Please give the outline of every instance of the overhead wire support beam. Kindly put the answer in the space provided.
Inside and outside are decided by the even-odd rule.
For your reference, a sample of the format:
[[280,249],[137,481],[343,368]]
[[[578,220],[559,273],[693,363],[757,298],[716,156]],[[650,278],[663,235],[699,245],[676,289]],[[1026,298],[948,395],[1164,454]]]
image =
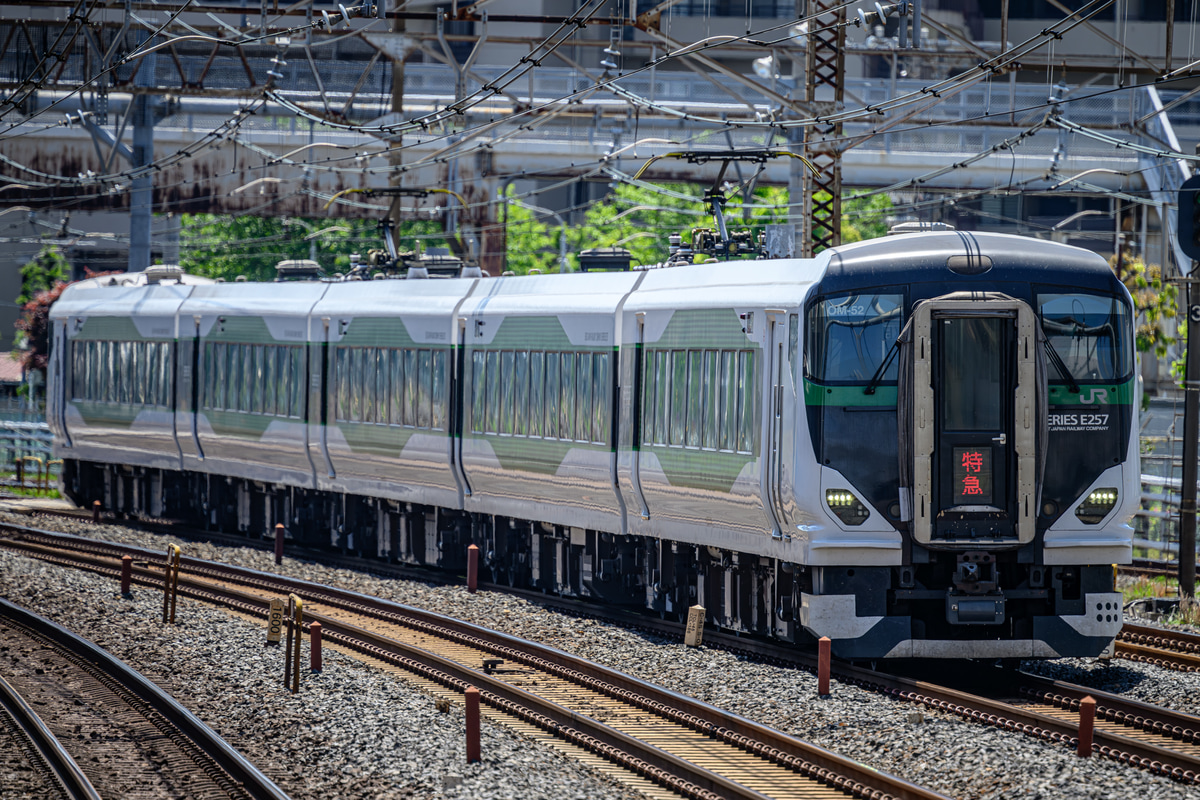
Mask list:
[[810,32],[805,52],[805,102],[819,122],[805,128],[801,148],[814,170],[802,172],[801,183],[803,198],[798,249],[802,257],[809,258],[822,251],[841,244],[841,154],[839,146],[843,131],[842,121],[820,122],[821,117],[838,115],[844,104],[844,50],[846,35],[846,8],[835,0],[810,0]]

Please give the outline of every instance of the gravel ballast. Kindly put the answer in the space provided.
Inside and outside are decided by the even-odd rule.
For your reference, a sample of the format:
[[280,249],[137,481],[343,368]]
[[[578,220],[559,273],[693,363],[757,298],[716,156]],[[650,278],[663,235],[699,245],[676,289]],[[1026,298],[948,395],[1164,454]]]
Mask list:
[[[626,793],[559,756],[485,725],[485,764],[467,766],[462,755],[461,712],[438,714],[430,698],[343,655],[328,652],[325,674],[310,679],[296,698],[282,692],[276,672],[260,662],[279,657],[263,649],[261,629],[181,598],[180,625],[165,628],[157,623],[161,597],[143,589],[132,603],[118,599],[111,582],[5,554],[0,559],[0,593],[79,630],[156,679],[165,678],[171,693],[221,710],[200,715],[255,761],[259,758],[247,746],[259,741],[280,762],[264,769],[291,793],[295,782],[314,787],[309,797],[377,797],[381,780],[410,789],[415,797],[617,797]],[[950,796],[1015,800],[1097,798],[1198,798],[1200,790],[1101,758],[1079,759],[1072,750],[833,682],[831,699],[817,699],[815,677],[802,670],[756,663],[720,650],[688,647],[601,622],[545,611],[523,600],[498,593],[371,576],[288,558],[277,568],[269,552],[181,541],[185,554],[330,584],[424,608],[563,649],[730,710]],[[1070,680],[1113,687],[1136,698],[1196,714],[1200,677],[1121,660],[1104,666],[1084,661],[1067,660],[1044,664],[1039,670]],[[161,550],[173,539],[117,526],[37,518],[33,525]],[[82,592],[102,603],[98,614],[76,599]],[[15,524],[32,524],[28,517],[0,515]]]
[[[301,693],[293,696],[282,687],[283,650],[264,647],[265,628],[181,597],[175,625],[161,625],[161,593],[138,587],[130,601],[120,597],[114,581],[0,551],[0,592],[11,601],[61,623],[102,646],[166,689],[243,753],[295,800],[306,798],[554,798],[624,800],[640,796],[556,753],[485,721],[481,733],[482,764],[466,764],[462,709],[438,712],[433,698],[396,677],[326,648],[322,673],[303,672]],[[0,773],[22,774],[19,753],[9,750],[1,760]]]

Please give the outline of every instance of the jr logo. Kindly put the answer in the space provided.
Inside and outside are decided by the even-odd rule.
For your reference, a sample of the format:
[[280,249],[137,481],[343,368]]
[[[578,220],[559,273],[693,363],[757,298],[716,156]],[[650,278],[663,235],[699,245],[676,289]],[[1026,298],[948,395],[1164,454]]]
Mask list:
[[1107,395],[1109,390],[1101,388],[1089,388],[1087,396],[1080,392],[1079,399],[1080,404],[1088,405],[1095,404],[1104,404],[1108,403]]

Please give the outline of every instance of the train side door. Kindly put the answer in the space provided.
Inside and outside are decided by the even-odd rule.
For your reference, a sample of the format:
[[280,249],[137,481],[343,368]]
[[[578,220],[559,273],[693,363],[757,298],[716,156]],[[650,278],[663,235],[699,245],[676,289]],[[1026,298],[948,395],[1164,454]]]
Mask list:
[[1036,491],[1035,462],[1036,323],[1030,306],[1010,298],[982,300],[953,297],[928,301],[914,310],[914,347],[915,537],[920,543],[970,545],[1025,543],[1033,539]]
[[785,516],[783,494],[783,461],[785,385],[788,379],[788,314],[782,310],[767,310],[765,314],[769,327],[766,345],[764,349],[767,395],[764,407],[766,434],[762,452],[764,461],[763,485],[765,498],[769,505],[768,516],[773,528],[772,536],[782,537],[785,529]]
[[[51,358],[52,363],[51,380],[47,381],[47,393],[46,400],[50,418],[58,435],[64,439],[67,447],[72,446],[66,423],[65,407],[74,377],[70,368],[69,349],[71,345],[68,333],[69,319],[63,319],[61,323],[53,326],[54,337]],[[53,394],[48,390],[54,386]]]

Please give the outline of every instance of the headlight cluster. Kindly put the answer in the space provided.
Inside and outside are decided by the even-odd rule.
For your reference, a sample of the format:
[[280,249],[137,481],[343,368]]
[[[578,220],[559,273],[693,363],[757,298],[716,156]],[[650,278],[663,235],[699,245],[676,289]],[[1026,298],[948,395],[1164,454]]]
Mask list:
[[826,501],[829,508],[840,521],[848,525],[860,525],[866,520],[870,512],[851,492],[841,489],[832,489],[826,491]]
[[1115,506],[1118,500],[1118,490],[1114,488],[1102,488],[1091,492],[1088,496],[1077,508],[1075,513],[1080,520],[1086,524],[1099,524]]

